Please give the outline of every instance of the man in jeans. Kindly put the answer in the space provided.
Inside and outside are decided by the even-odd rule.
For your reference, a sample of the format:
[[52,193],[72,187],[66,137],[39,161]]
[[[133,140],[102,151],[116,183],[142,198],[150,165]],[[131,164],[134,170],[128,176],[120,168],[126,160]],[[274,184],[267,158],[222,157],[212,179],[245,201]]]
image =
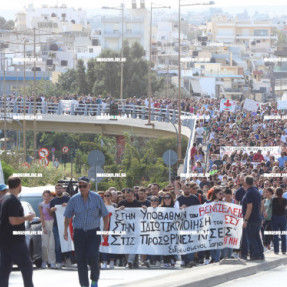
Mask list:
[[[50,210],[49,208],[50,215],[54,215],[53,231],[55,242],[56,263],[56,268],[61,270],[62,266],[62,254],[60,242],[57,220],[55,213],[56,209],[58,209],[54,206],[59,205],[66,206],[70,198],[68,196],[64,196],[63,193],[63,188],[61,184],[57,184],[55,187],[56,195],[56,197],[51,200],[50,203]],[[65,253],[67,266],[71,265],[70,256],[70,252],[66,252],[68,253]]]
[[264,251],[263,245],[259,234],[262,220],[261,215],[262,212],[261,207],[261,196],[257,188],[253,186],[254,180],[252,176],[246,176],[244,180],[244,188],[246,192],[242,200],[242,209],[244,222],[243,227],[246,231],[247,239],[249,244],[250,252],[250,261],[259,260],[264,260],[265,258],[263,253]]
[[73,236],[78,269],[79,281],[82,287],[89,287],[88,269],[87,264],[89,264],[91,269],[91,281],[92,279],[91,287],[98,287],[99,273],[99,249],[101,237],[97,232],[100,230],[100,220],[103,216],[104,224],[104,231],[108,230],[109,213],[101,196],[94,192],[90,191],[91,186],[87,177],[81,177],[79,180],[79,190],[80,192],[71,197],[64,214],[65,218],[64,235],[64,239],[68,241],[68,228],[71,218],[74,216],[73,220],[74,236]]
[[25,287],[33,287],[32,276],[33,269],[32,267],[32,263],[24,234],[20,235],[16,232],[25,232],[25,221],[31,221],[36,214],[31,214],[24,216],[24,210],[18,198],[17,198],[21,191],[21,179],[17,177],[9,177],[8,181],[9,191],[3,198],[2,207],[0,218],[1,223],[0,228],[0,249],[1,253],[0,276],[0,287],[8,287],[9,276],[12,270],[13,263],[17,264],[22,274]]

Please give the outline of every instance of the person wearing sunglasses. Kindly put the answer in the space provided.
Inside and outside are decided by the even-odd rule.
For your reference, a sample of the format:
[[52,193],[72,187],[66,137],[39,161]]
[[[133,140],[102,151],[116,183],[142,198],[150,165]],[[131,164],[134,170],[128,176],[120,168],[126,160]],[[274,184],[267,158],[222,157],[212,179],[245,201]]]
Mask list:
[[[174,208],[174,197],[173,197],[171,192],[166,192],[164,196],[163,197],[162,203],[159,206],[159,207]],[[174,267],[175,265],[176,259],[174,255],[166,255],[168,256],[163,256],[164,266],[166,268],[171,266]]]
[[[215,202],[222,201],[223,199],[223,190],[219,187],[215,187],[212,193],[210,202]],[[213,263],[218,262],[220,261],[220,257],[221,251],[220,249],[212,249],[214,250],[210,250],[211,260],[209,263]]]
[[[82,177],[78,179],[79,185],[79,190],[80,192],[71,197],[66,207],[64,214],[65,218],[64,233],[64,239],[68,241],[68,229],[71,218],[73,217],[73,222],[74,232],[73,236],[80,284],[83,287],[89,287],[88,269],[87,262],[89,262],[91,273],[91,281],[92,279],[91,287],[98,287],[99,273],[100,275],[99,264],[99,248],[101,240],[101,236],[97,233],[100,229],[101,216],[103,217],[104,225],[104,231],[108,231],[108,225],[109,219],[108,215],[109,213],[100,195],[90,190],[91,186],[87,177]],[[105,234],[103,237],[106,238]]]

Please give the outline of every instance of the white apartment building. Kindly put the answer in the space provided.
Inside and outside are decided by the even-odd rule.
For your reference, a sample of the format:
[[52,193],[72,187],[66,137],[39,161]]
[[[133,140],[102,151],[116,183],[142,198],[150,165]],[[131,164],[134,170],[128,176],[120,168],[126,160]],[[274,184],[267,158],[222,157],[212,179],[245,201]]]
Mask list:
[[16,18],[15,25],[17,31],[35,28],[53,32],[80,31],[84,31],[90,29],[87,19],[87,12],[80,9],[76,10],[77,9],[67,7],[66,5],[50,7],[44,4],[41,8],[36,8],[31,4],[26,8],[25,8],[20,12],[16,14]]
[[150,12],[145,8],[145,4],[143,0],[141,0],[138,6],[136,1],[132,1],[132,9],[124,9],[123,28],[122,32],[122,22],[121,11],[119,11],[120,16],[108,16],[102,17],[101,38],[101,43],[102,49],[108,48],[113,50],[120,51],[122,47],[122,34],[125,41],[128,41],[131,46],[135,42],[139,42],[143,46],[147,56],[149,53],[149,18]]
[[245,21],[239,21],[236,19],[228,19],[224,16],[212,18],[212,21],[207,23],[207,33],[211,41],[216,42],[223,43],[227,43],[244,44],[248,49],[256,51],[267,51],[273,46],[277,36],[273,35],[273,29],[277,26],[269,21],[255,21],[251,20]]

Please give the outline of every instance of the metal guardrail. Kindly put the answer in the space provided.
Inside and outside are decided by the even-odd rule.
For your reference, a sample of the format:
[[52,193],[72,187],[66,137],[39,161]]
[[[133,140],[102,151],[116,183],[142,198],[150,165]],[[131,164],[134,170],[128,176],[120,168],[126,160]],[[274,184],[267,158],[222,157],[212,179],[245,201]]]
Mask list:
[[[17,102],[6,101],[6,116],[14,117],[18,115],[22,116],[25,110],[27,117],[34,115],[34,111],[36,108],[36,115],[51,115],[76,116],[83,116],[98,117],[108,115],[110,114],[110,105],[106,104],[74,103],[70,101],[65,101],[57,103],[45,102],[36,102],[36,107],[34,107],[34,102],[26,102],[25,108],[23,102]],[[181,125],[187,127],[191,130],[191,136],[190,136],[186,153],[184,160],[184,173],[189,173],[190,152],[194,139],[196,116],[187,112],[181,112]],[[148,114],[149,112],[148,107],[133,105],[125,105],[118,103],[118,115],[135,119],[148,120]],[[173,125],[178,124],[178,111],[174,109],[169,109],[157,107],[152,107],[150,112],[151,116],[150,117],[151,121],[154,121],[172,123]],[[0,115],[4,115],[4,101],[0,101]]]
[[[81,104],[62,102],[58,103],[42,102],[37,102],[35,107],[36,111],[36,114],[44,114],[88,116],[98,116],[109,115],[110,109],[110,104]],[[148,118],[148,107],[142,106],[130,105],[126,105],[118,104],[118,114],[124,116],[136,119],[142,119],[144,120]],[[151,121],[170,122],[174,124],[178,123],[178,111],[174,109],[156,108],[151,108]],[[34,102],[26,102],[26,107],[24,108],[23,102],[10,102],[6,101],[6,113],[17,115],[18,114],[23,114],[25,109],[27,115],[34,115]],[[186,112],[181,112],[182,121],[182,125],[189,126],[188,122],[194,117],[195,118],[193,114]],[[0,113],[4,113],[4,102],[0,100]]]

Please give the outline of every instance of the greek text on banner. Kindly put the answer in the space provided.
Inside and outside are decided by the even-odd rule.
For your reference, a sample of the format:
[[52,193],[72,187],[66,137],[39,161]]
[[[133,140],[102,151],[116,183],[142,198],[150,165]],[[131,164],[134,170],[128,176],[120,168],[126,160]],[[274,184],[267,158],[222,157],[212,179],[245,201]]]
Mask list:
[[114,235],[110,235],[101,243],[100,250],[102,252],[117,254],[142,254],[163,255],[184,254],[207,250],[220,249],[227,247],[239,249],[242,232],[242,211],[241,206],[224,202],[214,202],[208,204],[192,206],[184,209],[168,208],[151,208],[146,209],[140,208],[126,208],[122,210],[115,209],[111,206],[107,206],[110,220],[109,231],[114,231]]

